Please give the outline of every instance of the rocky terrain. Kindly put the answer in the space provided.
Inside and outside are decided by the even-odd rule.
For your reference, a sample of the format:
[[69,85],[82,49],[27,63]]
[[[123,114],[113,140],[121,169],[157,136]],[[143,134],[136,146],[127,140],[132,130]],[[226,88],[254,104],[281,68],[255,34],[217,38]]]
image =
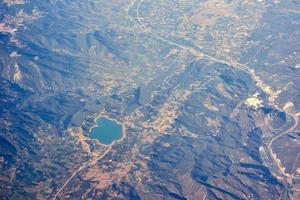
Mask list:
[[[300,111],[300,2],[292,0],[257,0],[253,1],[237,0],[202,0],[178,1],[164,0],[96,1],[92,0],[82,1],[50,0],[44,1],[2,0],[0,4],[0,140],[0,199],[198,199],[300,199],[300,127],[299,123]],[[101,115],[114,119],[123,124],[123,137],[110,145],[103,145],[98,141],[89,137],[91,127],[95,126],[95,119]]]

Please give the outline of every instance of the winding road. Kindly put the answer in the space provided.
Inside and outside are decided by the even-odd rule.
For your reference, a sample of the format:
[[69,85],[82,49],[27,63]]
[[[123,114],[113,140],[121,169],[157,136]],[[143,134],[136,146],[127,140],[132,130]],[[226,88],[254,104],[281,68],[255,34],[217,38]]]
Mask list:
[[[237,62],[229,62],[212,56],[199,51],[193,48],[185,46],[169,40],[158,34],[154,32],[144,24],[144,20],[140,15],[140,8],[145,0],[140,0],[136,8],[136,18],[139,25],[144,31],[149,33],[152,37],[157,39],[170,45],[172,45],[189,52],[193,55],[199,58],[205,58],[211,61],[218,63],[225,64],[229,66],[235,67],[243,70],[250,75],[256,84],[260,79],[255,73],[255,71],[248,66]],[[53,197],[53,200],[56,200],[60,194],[64,189],[76,175],[84,169],[95,164],[106,156],[111,150],[115,143],[122,141],[126,135],[125,132],[123,136],[120,140],[114,142],[102,153],[100,157],[92,159],[86,162],[75,171],[71,175],[57,191]],[[285,172],[281,170],[280,165],[277,160],[275,155],[272,150],[272,145],[274,141],[283,136],[290,133],[292,131],[298,126],[298,117],[292,113],[283,110],[279,108],[279,106],[275,104],[275,100],[270,105],[280,111],[284,112],[293,118],[295,122],[293,126],[287,130],[271,139],[271,140],[267,145],[274,163],[275,163],[283,176],[286,177]],[[135,112],[143,107],[148,104],[141,106],[134,110],[126,119],[131,120]],[[264,92],[265,90],[264,86],[268,86],[265,83],[261,84],[257,84]],[[269,95],[273,95],[267,92],[265,92]],[[202,198],[205,199],[206,195]]]
[[273,163],[274,161],[280,171],[281,175],[282,175],[286,178],[292,178],[290,174],[288,174],[282,169],[280,161],[279,162],[276,158],[276,154],[274,152],[273,154],[272,146],[273,142],[281,137],[282,137],[292,132],[298,125],[298,117],[294,115],[293,114],[283,110],[278,107],[279,106],[273,105],[278,110],[282,112],[284,112],[288,115],[292,117],[295,123],[294,123],[292,127],[291,127],[287,130],[271,139],[267,145],[268,148],[272,157]]
[[[167,43],[171,45],[177,46],[177,47],[188,51],[192,54],[196,56],[199,56],[215,62],[225,64],[229,66],[235,67],[245,71],[247,73],[251,76],[254,82],[259,83],[256,85],[262,88],[260,89],[270,96],[277,92],[273,92],[266,91],[266,87],[271,88],[271,87],[262,82],[260,78],[255,73],[255,71],[248,66],[247,65],[236,62],[230,62],[220,59],[216,58],[212,56],[199,51],[190,47],[184,46],[166,39],[160,35],[154,32],[145,25],[143,21],[144,21],[140,16],[140,8],[144,0],[140,0],[140,1],[137,7],[136,16],[141,28],[142,28],[147,32],[157,39]],[[298,118],[295,114],[285,111],[275,104],[275,101],[271,101],[273,102],[269,105],[280,111],[285,113],[293,118],[295,122],[293,126],[287,130],[271,139],[271,140],[267,145],[273,160],[273,161],[277,166],[280,170],[280,173],[285,177],[287,177],[285,172],[281,170],[280,164],[277,160],[275,155],[272,150],[272,145],[274,141],[283,136],[290,133],[292,131],[298,126]]]

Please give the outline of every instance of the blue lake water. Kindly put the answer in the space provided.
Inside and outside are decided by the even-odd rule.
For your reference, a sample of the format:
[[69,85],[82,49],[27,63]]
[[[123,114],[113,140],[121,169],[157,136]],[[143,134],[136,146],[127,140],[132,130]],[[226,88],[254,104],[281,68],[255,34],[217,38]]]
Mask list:
[[103,144],[107,144],[106,145],[110,144],[114,141],[120,139],[122,136],[122,125],[118,123],[117,122],[104,117],[100,117],[97,121],[97,127],[94,127],[91,132],[90,135],[91,138],[96,139]]

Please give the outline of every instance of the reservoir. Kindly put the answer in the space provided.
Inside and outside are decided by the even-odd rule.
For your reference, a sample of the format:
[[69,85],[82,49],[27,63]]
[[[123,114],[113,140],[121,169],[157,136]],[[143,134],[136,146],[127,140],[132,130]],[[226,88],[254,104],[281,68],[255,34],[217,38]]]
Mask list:
[[97,121],[97,126],[91,129],[90,138],[97,139],[100,143],[108,145],[112,143],[112,142],[121,138],[122,136],[122,125],[113,120],[103,117],[100,117]]

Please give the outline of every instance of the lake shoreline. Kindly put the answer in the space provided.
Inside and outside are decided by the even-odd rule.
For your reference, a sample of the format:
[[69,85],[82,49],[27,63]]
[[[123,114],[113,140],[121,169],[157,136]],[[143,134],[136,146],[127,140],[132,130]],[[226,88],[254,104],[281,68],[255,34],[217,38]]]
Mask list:
[[[98,141],[100,145],[105,146],[110,146],[119,141],[123,139],[125,134],[125,128],[124,124],[115,119],[112,118],[108,116],[103,113],[100,113],[94,120],[95,125],[94,125],[90,127],[88,136],[90,139],[94,139]],[[114,123],[117,127],[114,128],[120,128],[120,135],[114,139],[113,138],[111,143],[106,143],[100,140],[99,135],[97,136],[92,136],[93,132],[95,128],[99,128],[99,129],[103,128],[105,129],[105,123],[104,125],[99,121],[104,120],[107,122]],[[102,136],[106,137],[110,135],[102,135]],[[112,126],[112,124],[108,125],[111,126]],[[110,127],[108,128],[112,128],[114,127]],[[103,130],[106,131],[108,131],[107,130]]]

